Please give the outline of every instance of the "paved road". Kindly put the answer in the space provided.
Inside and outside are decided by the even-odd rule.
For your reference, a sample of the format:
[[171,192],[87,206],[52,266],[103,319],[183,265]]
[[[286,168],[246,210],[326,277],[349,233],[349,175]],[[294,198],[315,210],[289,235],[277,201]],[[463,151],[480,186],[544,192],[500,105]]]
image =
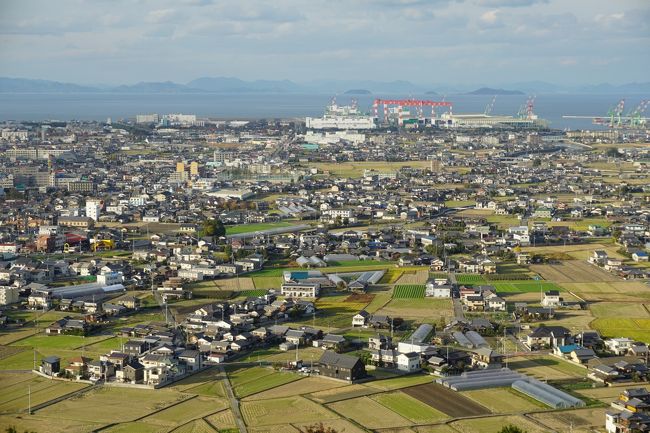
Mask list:
[[218,367],[220,371],[223,376],[223,381],[225,390],[230,401],[231,408],[234,415],[237,426],[240,433],[247,433],[246,425],[242,417],[239,406],[239,402],[236,397],[235,397],[228,377],[223,366],[219,365]]

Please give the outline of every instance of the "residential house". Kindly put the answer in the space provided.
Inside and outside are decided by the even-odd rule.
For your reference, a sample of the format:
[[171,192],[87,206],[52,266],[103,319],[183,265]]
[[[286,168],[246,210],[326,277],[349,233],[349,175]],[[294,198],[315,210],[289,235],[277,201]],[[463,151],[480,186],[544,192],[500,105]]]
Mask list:
[[320,369],[319,370],[321,375],[327,377],[348,381],[350,383],[363,378],[367,375],[364,365],[358,357],[341,354],[328,350],[326,350],[319,360]]

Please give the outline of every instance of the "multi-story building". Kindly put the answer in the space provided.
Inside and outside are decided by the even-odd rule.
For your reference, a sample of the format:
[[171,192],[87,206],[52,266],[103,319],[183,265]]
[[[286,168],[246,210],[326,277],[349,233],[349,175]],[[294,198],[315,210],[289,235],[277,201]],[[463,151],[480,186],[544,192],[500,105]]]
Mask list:
[[0,305],[7,305],[15,303],[19,301],[19,294],[20,288],[13,286],[0,286]]
[[85,205],[86,212],[86,216],[96,222],[98,221],[101,211],[103,205],[103,201],[98,199],[92,199],[90,198],[86,200],[86,207]]

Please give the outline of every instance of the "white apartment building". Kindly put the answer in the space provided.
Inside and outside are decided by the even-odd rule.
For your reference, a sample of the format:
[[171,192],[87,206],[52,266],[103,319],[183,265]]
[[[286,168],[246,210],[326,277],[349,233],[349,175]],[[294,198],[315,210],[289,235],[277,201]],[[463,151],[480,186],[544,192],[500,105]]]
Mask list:
[[19,301],[19,288],[14,286],[0,286],[0,305],[7,305],[15,303]]
[[96,222],[98,221],[101,211],[103,205],[103,201],[99,199],[86,199],[86,216]]

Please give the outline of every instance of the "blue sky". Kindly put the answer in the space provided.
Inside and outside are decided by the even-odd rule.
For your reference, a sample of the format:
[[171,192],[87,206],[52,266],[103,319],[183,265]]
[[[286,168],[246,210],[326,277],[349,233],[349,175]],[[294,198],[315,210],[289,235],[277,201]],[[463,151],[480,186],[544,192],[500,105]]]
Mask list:
[[0,4],[0,76],[35,78],[90,84],[100,83],[115,84],[170,80],[182,83],[201,76],[233,76],[244,79],[289,79],[300,82],[323,79],[406,80],[423,84],[500,84],[538,80],[570,85],[609,82],[614,84],[650,80],[650,0],[640,0],[228,0],[92,0],[3,0]]

